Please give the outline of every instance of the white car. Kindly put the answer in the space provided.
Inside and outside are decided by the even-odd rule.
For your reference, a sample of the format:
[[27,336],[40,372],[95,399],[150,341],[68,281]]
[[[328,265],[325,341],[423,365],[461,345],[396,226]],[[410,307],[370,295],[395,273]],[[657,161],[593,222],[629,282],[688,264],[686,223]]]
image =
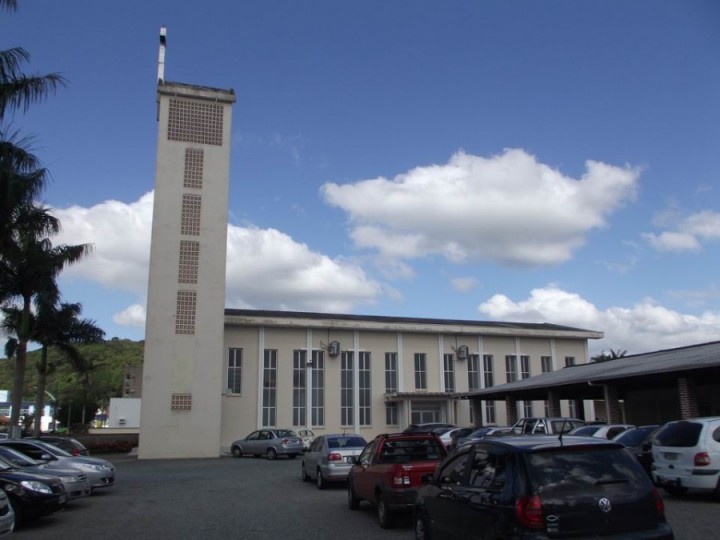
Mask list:
[[297,431],[297,435],[302,438],[304,451],[307,451],[310,445],[315,438],[316,437],[313,431],[308,429],[302,429]]
[[593,424],[576,428],[569,432],[568,435],[581,436],[591,436],[596,438],[611,439],[629,429],[635,428],[636,426],[628,424]]
[[720,492],[720,417],[704,417],[685,420],[668,422],[655,433],[652,443],[653,464],[652,469],[652,476],[655,483],[671,495],[682,495],[689,489]]

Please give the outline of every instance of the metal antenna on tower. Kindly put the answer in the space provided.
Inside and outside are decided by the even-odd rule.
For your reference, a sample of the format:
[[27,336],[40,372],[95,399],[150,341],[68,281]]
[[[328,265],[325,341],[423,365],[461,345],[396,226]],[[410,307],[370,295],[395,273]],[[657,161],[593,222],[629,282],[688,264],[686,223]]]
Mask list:
[[167,30],[165,26],[162,26],[160,30],[160,45],[159,49],[158,70],[158,82],[164,81],[165,54],[166,44],[166,38]]

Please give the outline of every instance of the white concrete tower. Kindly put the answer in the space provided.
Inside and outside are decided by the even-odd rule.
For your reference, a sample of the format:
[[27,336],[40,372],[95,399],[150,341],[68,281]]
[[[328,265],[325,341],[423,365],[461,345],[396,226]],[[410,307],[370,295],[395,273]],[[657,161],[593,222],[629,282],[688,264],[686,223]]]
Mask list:
[[158,138],[147,310],[139,455],[140,459],[214,457],[220,456],[221,416],[221,400],[223,385],[223,346],[231,120],[234,91],[164,81],[165,31],[162,28],[158,75]]

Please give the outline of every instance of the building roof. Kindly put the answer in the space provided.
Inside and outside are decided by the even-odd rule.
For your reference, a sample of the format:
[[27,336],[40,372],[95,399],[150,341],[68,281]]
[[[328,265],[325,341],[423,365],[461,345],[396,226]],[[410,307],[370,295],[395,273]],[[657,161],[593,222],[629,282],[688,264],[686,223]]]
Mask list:
[[485,399],[496,399],[515,394],[519,396],[536,394],[538,390],[546,391],[564,387],[593,386],[601,386],[606,383],[625,382],[634,378],[720,367],[720,341],[712,342],[640,354],[626,356],[613,360],[576,365],[514,382],[474,391],[455,394],[460,397],[481,397]]
[[565,338],[598,339],[603,338],[603,333],[594,331],[546,323],[524,323],[469,320],[401,317],[324,313],[242,309],[225,309],[225,324],[260,324],[270,326],[312,326],[325,328],[348,329],[362,328],[393,331],[438,332],[463,334],[518,335]]

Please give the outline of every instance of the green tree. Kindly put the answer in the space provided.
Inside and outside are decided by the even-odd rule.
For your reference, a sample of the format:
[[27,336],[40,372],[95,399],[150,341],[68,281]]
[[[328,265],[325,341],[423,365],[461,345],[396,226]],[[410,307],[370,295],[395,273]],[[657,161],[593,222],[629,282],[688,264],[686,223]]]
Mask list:
[[624,357],[628,351],[619,349],[616,351],[611,349],[607,351],[603,351],[601,354],[590,358],[594,362],[603,362],[613,360]]

